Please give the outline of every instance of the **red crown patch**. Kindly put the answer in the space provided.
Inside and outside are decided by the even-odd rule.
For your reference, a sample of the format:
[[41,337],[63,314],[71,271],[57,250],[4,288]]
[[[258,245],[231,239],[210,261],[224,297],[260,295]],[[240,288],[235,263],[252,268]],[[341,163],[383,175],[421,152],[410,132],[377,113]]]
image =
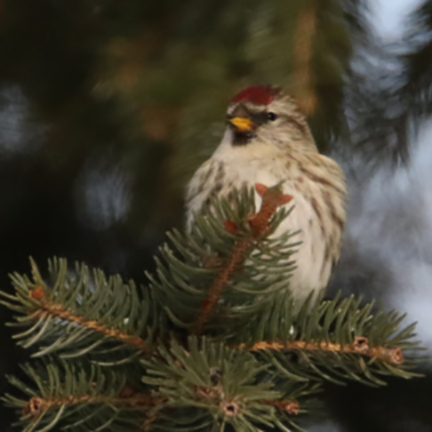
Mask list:
[[246,88],[233,97],[231,104],[242,102],[251,102],[255,104],[262,105],[266,105],[270,104],[281,91],[281,89],[270,85],[259,85],[255,86],[251,86]]

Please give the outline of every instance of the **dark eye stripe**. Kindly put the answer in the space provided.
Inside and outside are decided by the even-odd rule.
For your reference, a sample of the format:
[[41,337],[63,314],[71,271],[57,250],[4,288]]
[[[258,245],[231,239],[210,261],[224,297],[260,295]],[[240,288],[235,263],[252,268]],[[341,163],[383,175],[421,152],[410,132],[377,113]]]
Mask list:
[[251,117],[251,118],[253,122],[256,126],[259,126],[269,121],[269,119],[267,115],[267,112],[263,112],[261,113],[253,114]]

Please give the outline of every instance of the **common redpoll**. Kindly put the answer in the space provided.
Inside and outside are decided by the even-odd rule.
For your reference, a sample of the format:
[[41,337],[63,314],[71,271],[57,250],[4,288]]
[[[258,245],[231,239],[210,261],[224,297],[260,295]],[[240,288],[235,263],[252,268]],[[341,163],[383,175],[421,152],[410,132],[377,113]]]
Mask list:
[[[257,183],[270,187],[282,182],[282,192],[294,198],[288,206],[294,204],[294,210],[278,227],[272,236],[276,237],[287,231],[291,232],[300,231],[299,238],[302,243],[294,257],[297,265],[290,280],[290,288],[295,298],[300,299],[309,295],[312,290],[319,290],[327,286],[334,264],[338,261],[345,220],[346,183],[342,169],[335,161],[319,153],[305,118],[292,98],[284,94],[280,88],[269,86],[252,86],[238,93],[232,100],[227,111],[227,127],[221,143],[212,156],[197,171],[188,185],[186,198],[188,227],[192,225],[195,214],[208,204],[211,197],[228,194],[233,188],[252,187]],[[259,208],[261,197],[255,193],[255,205]]]

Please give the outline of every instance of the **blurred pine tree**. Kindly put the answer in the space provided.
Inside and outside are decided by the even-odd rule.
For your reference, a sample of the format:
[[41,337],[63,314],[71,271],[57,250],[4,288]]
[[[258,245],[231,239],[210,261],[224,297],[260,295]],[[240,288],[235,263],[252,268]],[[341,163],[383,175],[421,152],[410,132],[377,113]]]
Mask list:
[[[413,17],[411,39],[392,50],[379,44],[367,24],[367,3],[362,0],[258,0],[253,2],[221,0],[148,1],[80,0],[3,0],[0,4],[0,152],[0,242],[8,248],[0,263],[1,286],[7,286],[6,274],[13,270],[24,271],[27,255],[43,260],[55,253],[139,279],[143,268],[151,266],[151,257],[168,227],[182,224],[183,186],[196,167],[209,155],[220,138],[227,101],[239,88],[252,83],[273,83],[282,85],[299,98],[309,116],[317,142],[323,151],[339,151],[348,160],[355,154],[376,165],[388,160],[400,163],[408,158],[409,133],[413,124],[430,115],[430,41],[432,1],[426,0]],[[10,371],[20,353],[15,350],[8,359],[2,359],[2,369]],[[9,334],[0,334],[2,347],[9,344]],[[395,74],[382,66],[396,63]]]

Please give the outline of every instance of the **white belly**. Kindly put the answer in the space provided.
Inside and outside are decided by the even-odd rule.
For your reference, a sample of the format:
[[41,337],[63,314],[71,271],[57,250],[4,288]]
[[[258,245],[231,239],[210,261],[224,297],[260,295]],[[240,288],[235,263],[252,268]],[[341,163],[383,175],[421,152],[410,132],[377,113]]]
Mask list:
[[[294,208],[288,217],[282,221],[272,237],[277,237],[286,232],[294,232],[301,231],[294,237],[289,242],[303,242],[297,248],[294,258],[297,267],[292,274],[290,281],[290,288],[296,298],[303,298],[308,296],[312,290],[318,291],[326,286],[330,276],[331,266],[323,270],[323,263],[325,252],[325,240],[322,235],[318,218],[311,204],[302,193],[294,184],[296,180],[288,178],[282,173],[282,169],[276,165],[272,171],[266,171],[252,163],[250,169],[238,171],[235,166],[232,174],[237,177],[239,184],[245,184],[249,187],[253,187],[258,182],[270,187],[282,182],[282,189],[284,193],[292,196],[293,200],[285,206],[289,207],[294,206]],[[259,209],[261,205],[261,197],[255,192],[255,208]],[[227,176],[231,170],[227,169]],[[257,164],[262,165],[258,160]]]
[[[262,183],[269,188],[283,181],[282,187],[284,193],[292,196],[293,200],[285,206],[290,207],[294,205],[293,211],[282,222],[272,236],[277,237],[283,233],[300,231],[295,238],[291,238],[290,242],[302,241],[302,244],[297,247],[297,251],[293,257],[297,267],[292,274],[289,285],[294,297],[300,299],[308,296],[312,290],[318,291],[326,286],[331,272],[331,263],[323,264],[326,247],[317,214],[306,195],[311,193],[316,185],[306,177],[300,185],[298,181],[299,171],[295,166],[287,172],[286,165],[286,159],[273,158],[265,164],[261,158],[253,158],[246,161],[234,158],[230,160],[223,160],[223,174],[220,174],[222,187],[218,190],[218,194],[224,195],[229,193],[233,187],[241,188],[242,186],[253,187],[257,183]],[[209,195],[209,188],[198,187],[205,180],[213,186],[218,185],[220,169],[214,167],[220,162],[215,158],[210,162],[215,165],[203,166],[202,172],[198,172],[191,182],[189,190],[192,196],[188,204],[189,214],[189,224],[192,223],[192,214],[199,211]],[[255,204],[257,211],[261,204],[261,197],[255,192]],[[206,174],[212,172],[211,176]]]

